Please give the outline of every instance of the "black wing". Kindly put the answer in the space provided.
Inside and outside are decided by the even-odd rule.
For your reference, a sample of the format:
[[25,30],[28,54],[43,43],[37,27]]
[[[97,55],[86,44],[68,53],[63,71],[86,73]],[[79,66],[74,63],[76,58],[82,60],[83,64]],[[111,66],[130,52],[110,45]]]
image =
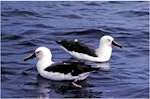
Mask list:
[[87,54],[91,56],[97,57],[96,52],[95,54],[95,49],[94,49],[91,47],[87,46],[87,45],[77,41],[71,41],[63,40],[61,41],[56,41],[57,43],[65,48],[70,51],[75,51],[75,52]]
[[82,62],[62,62],[60,63],[55,63],[45,69],[47,71],[52,72],[56,72],[65,73],[63,74],[71,73],[73,77],[74,76],[75,76],[85,72],[88,72],[93,71],[99,69],[97,68],[92,68],[91,65],[88,65]]

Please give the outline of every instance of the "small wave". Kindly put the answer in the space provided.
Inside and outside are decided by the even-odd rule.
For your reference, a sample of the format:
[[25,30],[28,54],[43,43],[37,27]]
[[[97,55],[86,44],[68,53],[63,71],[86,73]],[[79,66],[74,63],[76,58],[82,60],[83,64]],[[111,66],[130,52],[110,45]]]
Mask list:
[[31,35],[34,34],[32,35],[39,33],[43,33],[39,30],[27,30],[23,32],[22,31],[21,35]]
[[86,2],[86,5],[91,6],[100,6],[101,4],[101,2]]
[[120,1],[122,2],[116,1],[108,1],[108,3],[113,4],[121,4],[130,3],[128,2]]
[[149,13],[150,12],[138,11],[120,11],[122,12],[118,12],[116,13],[127,17],[132,17],[143,16],[147,15],[148,17]]
[[77,19],[84,18],[82,16],[75,14],[70,14],[68,15],[61,15],[61,17],[65,17],[73,19]]
[[14,17],[19,16],[28,16],[41,17],[41,15],[35,12],[27,11],[14,10],[16,11],[2,11],[2,16],[9,17],[11,17],[16,16]]
[[8,40],[6,41],[15,40],[19,40],[23,38],[19,35],[13,35],[11,34],[7,35],[3,33],[2,34],[2,41]]
[[32,27],[41,28],[53,28],[55,27],[45,25],[43,24],[36,24],[31,26],[34,26]]
[[31,47],[36,46],[38,46],[36,44],[31,41],[23,41],[18,44],[16,45],[21,46],[33,46]]
[[135,31],[137,29],[128,29],[120,27],[115,27],[112,26],[108,27],[104,27],[102,28],[110,33],[119,33],[117,32],[122,33],[128,32],[128,33],[132,31]]
[[21,73],[17,73],[18,71],[17,70],[14,72],[11,71],[13,70],[6,70],[5,68],[5,71],[2,67],[3,71],[2,69],[2,74],[10,75],[14,75],[19,74]]
[[120,4],[122,2],[114,1],[108,1],[108,3]]
[[110,33],[100,30],[96,29],[89,29],[87,30],[79,31],[75,31],[66,33],[66,34],[79,35],[98,35],[102,36]]

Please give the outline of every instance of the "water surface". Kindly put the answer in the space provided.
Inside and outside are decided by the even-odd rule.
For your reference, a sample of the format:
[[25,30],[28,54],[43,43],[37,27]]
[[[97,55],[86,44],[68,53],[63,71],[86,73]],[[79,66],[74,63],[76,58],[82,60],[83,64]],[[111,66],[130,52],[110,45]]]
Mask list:
[[[131,98],[149,98],[149,59],[148,55],[149,49],[148,39],[149,31],[149,6],[148,2],[125,2],[121,1],[115,2],[116,1],[110,2],[93,2],[89,1],[85,2],[39,2],[35,1],[31,2],[9,2],[3,1],[1,5],[1,23],[2,27],[1,31],[1,59],[2,63],[1,67],[2,71],[1,96],[3,98],[35,98],[39,97],[62,98]],[[36,69],[36,64],[37,60],[35,59],[25,62],[22,61],[23,58],[35,50],[38,46],[45,46],[51,49],[53,56],[53,61],[61,61],[68,60],[71,56],[62,50],[55,42],[55,40],[63,39],[67,39],[72,40],[77,39],[82,42],[95,47],[98,47],[100,37],[104,35],[110,35],[114,37],[116,41],[122,44],[125,47],[122,49],[113,46],[113,53],[111,58],[109,62],[100,64],[98,65],[111,67],[107,70],[99,70],[98,72],[92,73],[86,80],[78,82],[84,87],[82,89],[76,88],[71,85],[70,81],[54,81],[45,79],[40,76],[39,75]]]

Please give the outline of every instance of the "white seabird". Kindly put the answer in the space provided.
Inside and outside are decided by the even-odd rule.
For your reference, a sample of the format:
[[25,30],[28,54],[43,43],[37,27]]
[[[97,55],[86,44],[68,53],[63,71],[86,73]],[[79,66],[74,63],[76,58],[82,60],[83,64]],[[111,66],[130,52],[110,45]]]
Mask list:
[[24,58],[23,61],[27,61],[29,59],[36,57],[38,58],[37,67],[37,69],[40,75],[45,78],[48,79],[61,81],[59,80],[75,80],[71,83],[74,85],[81,88],[82,86],[75,83],[79,80],[83,80],[87,78],[91,72],[96,70],[99,68],[95,68],[91,66],[93,65],[88,65],[82,62],[83,63],[79,62],[54,62],[50,59],[52,59],[52,55],[50,50],[48,48],[44,47],[40,47],[36,49],[35,52]]
[[112,53],[112,46],[111,46],[112,44],[117,46],[121,48],[122,48],[122,45],[121,45],[114,40],[114,38],[108,35],[103,36],[100,40],[100,43],[98,48],[96,49],[93,48],[95,47],[87,46],[87,45],[82,43],[77,40],[72,41],[64,40],[60,41],[56,41],[56,43],[60,45],[63,49],[73,56],[79,59],[87,60],[97,62],[104,62],[109,61]]

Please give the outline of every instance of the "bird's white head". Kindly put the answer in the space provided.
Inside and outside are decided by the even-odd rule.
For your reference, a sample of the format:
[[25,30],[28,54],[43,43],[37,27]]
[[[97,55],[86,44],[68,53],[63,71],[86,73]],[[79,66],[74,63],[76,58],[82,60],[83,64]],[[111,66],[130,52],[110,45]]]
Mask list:
[[100,45],[102,46],[106,46],[104,45],[109,46],[114,45],[119,47],[122,48],[123,46],[115,41],[114,38],[108,35],[103,36],[100,40]]
[[35,52],[36,57],[40,59],[45,58],[50,58],[51,60],[52,56],[50,49],[49,49],[46,47],[40,47],[36,49]]
[[44,74],[43,73],[45,69],[45,68],[49,66],[53,63],[51,59],[52,57],[52,55],[50,49],[49,49],[45,47],[40,47],[38,48],[31,54],[23,59],[23,61],[26,61],[35,57],[38,58],[37,67],[37,69],[41,76],[42,75],[43,77]]
[[102,45],[106,45],[111,46],[113,41],[114,41],[114,38],[108,35],[103,36],[100,40],[100,44]]
[[50,49],[49,49],[46,47],[40,47],[36,49],[35,52],[34,52],[28,56],[24,58],[23,62],[24,61],[26,61],[35,57],[37,57],[39,59],[46,59],[51,60],[52,56]]

